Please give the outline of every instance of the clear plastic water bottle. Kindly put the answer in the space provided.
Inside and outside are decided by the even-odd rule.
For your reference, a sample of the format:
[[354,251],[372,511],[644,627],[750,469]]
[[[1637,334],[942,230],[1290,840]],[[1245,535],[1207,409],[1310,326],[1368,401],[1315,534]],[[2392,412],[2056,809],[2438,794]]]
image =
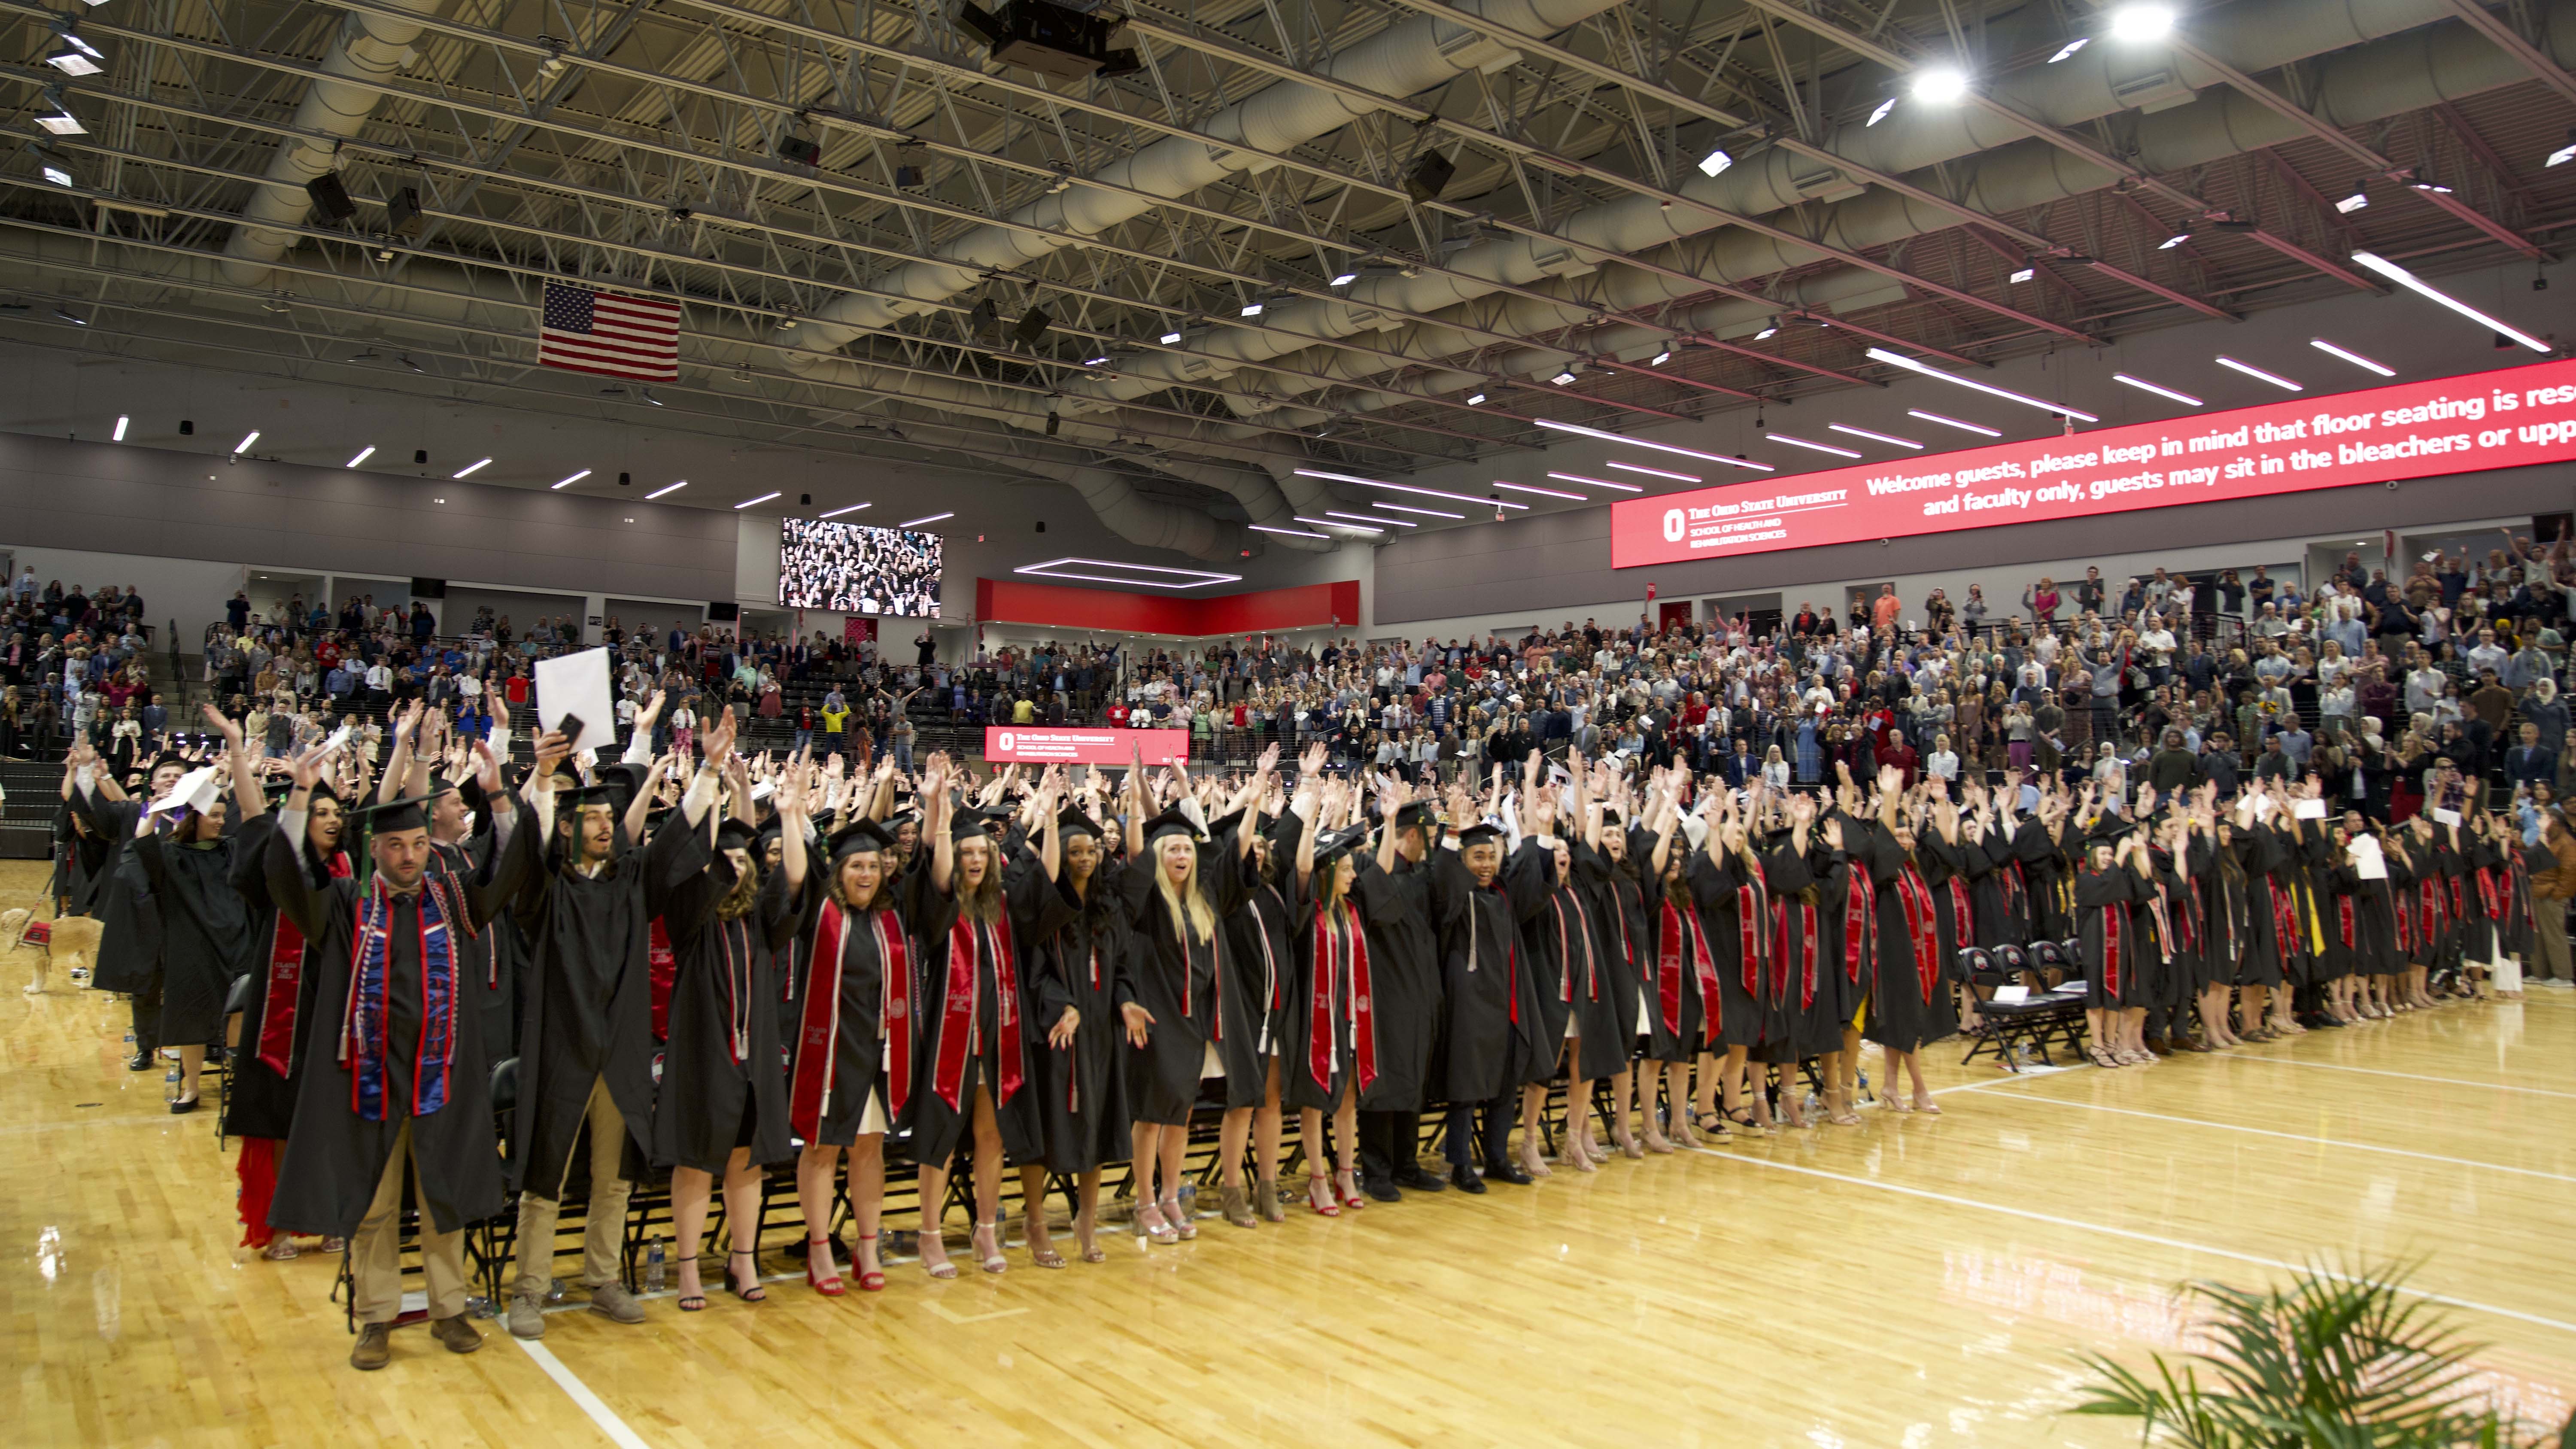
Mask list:
[[666,1252],[663,1240],[655,1239],[649,1245],[645,1264],[644,1285],[646,1293],[661,1293],[665,1285]]

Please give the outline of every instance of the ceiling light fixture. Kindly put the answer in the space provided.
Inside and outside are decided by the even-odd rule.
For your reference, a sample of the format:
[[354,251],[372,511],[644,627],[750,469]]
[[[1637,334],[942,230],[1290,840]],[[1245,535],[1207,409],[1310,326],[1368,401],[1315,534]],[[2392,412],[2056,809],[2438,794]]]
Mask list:
[[658,407],[666,406],[655,395],[649,387],[641,390],[641,396],[648,404]]
[[2453,188],[2433,178],[2418,173],[2409,176],[2407,183],[2411,189],[2430,194],[2452,194]]
[[2310,346],[2383,377],[2394,377],[2394,370],[2366,357],[2320,338],[2311,338]]
[[2569,144],[2550,154],[2546,160],[2545,166],[2554,168],[2571,160],[2576,160],[2576,127],[2571,127],[2568,136]]
[[452,479],[461,480],[466,478],[486,467],[494,460],[489,457],[484,457],[453,474]]
[[1649,366],[1661,367],[1671,359],[1673,353],[1667,348],[1658,352],[1650,361]]
[[2157,250],[2169,250],[2191,241],[2191,233],[2187,230],[2173,235],[2158,245]]
[[1370,535],[1382,535],[1386,530],[1328,518],[1318,518],[1302,515],[1291,515],[1298,520],[1324,528],[1337,528]]
[[46,63],[68,75],[82,77],[102,73],[104,56],[98,50],[76,35],[64,34],[58,49],[46,57]]
[[1393,520],[1329,509],[1325,511],[1328,517],[1353,520],[1372,524],[1389,525],[1411,528],[1419,528],[1419,524],[1404,520]]
[[1704,176],[1714,178],[1726,171],[1734,164],[1734,160],[1725,149],[1714,149],[1698,163],[1698,168]]
[[1467,406],[1479,406],[1487,400],[1487,394],[1479,391],[1468,396],[1465,400]]
[[2031,397],[1943,371],[1883,348],[1870,347],[1865,354],[1870,358],[1995,397],[2090,422],[2099,422],[2098,416],[2055,402]]
[[375,445],[366,445],[343,466],[348,469],[356,469],[365,463],[377,449]]
[[1959,429],[1991,438],[1998,438],[2002,435],[2000,431],[1973,423],[1922,410],[1908,409],[1909,416]]
[[1864,123],[1864,128],[1873,127],[1888,116],[1892,111],[1897,102],[1893,96],[1881,101],[1871,112]]
[[1935,65],[1913,73],[1909,83],[1910,94],[1919,101],[1934,104],[1954,103],[1964,97],[1968,89],[1968,81],[1964,72],[1950,65]]
[[[1609,442],[1762,472],[1777,471],[1769,465],[1756,463],[1733,457],[1667,444],[1632,438],[1596,429],[1548,419],[1536,419],[1538,426]],[[1472,503],[1480,500],[1465,499]]]
[[2019,284],[2028,282],[2034,279],[2036,274],[2035,267],[2025,266],[2010,272],[2009,281],[2013,284]]
[[1456,520],[1463,519],[1463,515],[1413,506],[1388,503],[1377,503],[1368,506],[1383,511],[1393,511]]
[[[1490,500],[1412,485],[1399,484],[1353,475],[1301,468],[1292,470],[1295,475],[1385,489],[1469,504],[1480,508],[1494,506]],[[1506,508],[1526,509],[1527,505],[1506,503],[1499,505]]]
[[76,180],[71,171],[60,162],[43,158],[40,162],[40,170],[43,177],[48,183],[67,189],[76,185]]
[[2176,19],[2175,12],[2167,6],[2151,3],[2134,3],[2120,7],[2111,14],[2109,30],[2112,37],[2125,43],[2143,43],[2161,39],[2171,32]]
[[2304,391],[2303,385],[2230,357],[2222,355],[2214,359],[2218,364],[2245,375],[2290,391]]
[[1863,455],[1856,451],[1788,435],[1775,433],[1769,435],[1774,441],[1850,459],[1860,459]]
[[240,441],[232,452],[236,455],[247,453],[256,442],[261,435],[260,431],[254,429]]
[[1265,304],[1258,302],[1251,302],[1243,305],[1240,310],[1240,316],[1244,318],[1255,318],[1261,316],[1265,310]]
[[[1242,576],[1237,574],[1126,563],[1119,561],[1079,557],[1067,557],[1014,568],[1014,572],[1044,578],[1082,579],[1140,587],[1184,589],[1240,580]],[[1093,574],[1049,572],[1064,565],[1078,565],[1171,575],[1184,581],[1177,582],[1110,577]]]
[[1101,354],[1084,360],[1082,365],[1087,368],[1103,367],[1109,363],[1111,359],[1107,354]]
[[1836,423],[1828,423],[1828,429],[1842,433],[1905,448],[1919,450],[1926,446],[1922,442]]
[[2353,261],[2443,306],[2533,350],[2544,353],[2552,351],[2550,345],[2489,316],[2464,302],[2425,283],[2405,268],[2369,252],[2355,252],[2350,255]]
[[550,490],[559,490],[578,482],[590,476],[593,470],[585,468],[565,478],[550,486]]
[[1766,340],[1776,335],[1780,330],[1779,319],[1775,316],[1769,319],[1764,327],[1757,331],[1753,336],[1753,340]]
[[781,496],[780,491],[773,491],[763,495],[740,502],[733,506],[736,512],[758,504],[773,500]]
[[1179,345],[1183,340],[1183,333],[1177,330],[1166,332],[1160,335],[1159,340],[1162,345],[1171,346]]
[[37,124],[50,133],[60,136],[72,136],[88,134],[85,125],[65,107],[54,114],[40,115],[36,117]]
[[2123,373],[2115,373],[2113,381],[2192,407],[2203,406],[2203,400]]
[[947,511],[912,520],[899,524],[898,528],[907,530],[926,524],[953,518],[955,515],[953,511]]
[[1634,494],[1643,492],[1642,486],[1559,472],[1551,472],[1545,475],[1552,479],[1585,485],[1603,487]]
[[1571,370],[1563,370],[1550,379],[1553,384],[1561,387],[1569,385],[1578,380],[1578,374]]
[[1612,460],[1605,463],[1607,467],[1661,478],[1678,482],[1696,484],[1704,481],[1701,476],[1691,475],[1619,461]]
[[1313,531],[1261,525],[1247,525],[1251,530],[1283,536],[1323,540],[1329,540],[1329,535]]
[[1354,271],[1344,271],[1334,276],[1328,284],[1334,287],[1342,287],[1352,285],[1358,278],[1358,273]]
[[1497,488],[1572,501],[1590,501],[1583,495],[1532,485],[1523,485],[1497,480],[1491,485]]
[[78,326],[86,326],[90,325],[89,321],[65,308],[57,307],[54,312],[57,319]]
[[686,479],[682,479],[647,494],[648,501],[655,500],[689,486]]
[[129,415],[118,415],[112,434],[112,441],[123,442],[125,439],[129,424]]
[[862,502],[826,512],[817,516],[823,519],[837,518],[843,515],[873,507],[871,502]]
[[2356,180],[2351,191],[2333,203],[2338,213],[2347,214],[2365,208],[2370,204],[2366,178]]
[[2067,43],[2050,57],[2048,64],[2055,64],[2071,58],[2089,44],[2091,37],[2076,37]]

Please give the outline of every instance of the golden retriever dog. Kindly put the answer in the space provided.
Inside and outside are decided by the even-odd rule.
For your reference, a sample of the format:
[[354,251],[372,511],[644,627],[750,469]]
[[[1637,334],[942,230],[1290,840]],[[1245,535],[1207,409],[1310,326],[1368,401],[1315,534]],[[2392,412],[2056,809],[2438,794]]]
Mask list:
[[102,923],[86,916],[66,916],[50,920],[38,920],[32,911],[22,908],[0,913],[0,955],[26,947],[36,952],[33,977],[23,989],[27,994],[39,994],[47,989],[51,964],[58,955],[63,956],[76,984],[87,960],[95,958]]

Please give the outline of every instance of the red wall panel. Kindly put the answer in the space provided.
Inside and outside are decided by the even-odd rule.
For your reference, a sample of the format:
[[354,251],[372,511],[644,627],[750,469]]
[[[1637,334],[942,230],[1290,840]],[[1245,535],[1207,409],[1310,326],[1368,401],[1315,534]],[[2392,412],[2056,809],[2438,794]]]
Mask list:
[[1152,596],[1126,592],[978,578],[975,615],[979,621],[1029,623],[1073,629],[1199,637],[1307,627],[1354,626],[1359,622],[1359,584],[1354,580],[1197,599]]

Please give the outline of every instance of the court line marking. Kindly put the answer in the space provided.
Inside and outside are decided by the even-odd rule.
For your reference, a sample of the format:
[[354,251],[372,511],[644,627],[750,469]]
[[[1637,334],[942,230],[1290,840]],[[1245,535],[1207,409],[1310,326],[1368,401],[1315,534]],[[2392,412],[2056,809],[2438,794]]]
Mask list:
[[[2290,1272],[2311,1272],[2349,1284],[2364,1281],[2322,1267],[2298,1265],[2259,1255],[2007,1205],[1973,1199],[1903,1184],[1868,1179],[1703,1147],[1690,1150],[1704,1155],[1778,1171],[1815,1177],[2087,1232],[2111,1236],[2187,1252],[2200,1253]],[[2395,1290],[2408,1296],[2576,1334],[2576,1323],[2400,1285]]]
[[650,1445],[637,1434],[549,1349],[539,1342],[513,1337],[513,1341],[582,1409],[610,1440],[625,1449],[650,1449]]
[[2253,1054],[2230,1055],[2228,1060],[2317,1069],[2334,1070],[2419,1081],[2576,1100],[2576,1092],[2436,1076]]
[[2026,1093],[2010,1093],[2009,1099],[2037,1102],[2268,1137],[2346,1150],[2379,1153],[2463,1167],[2514,1174],[2564,1182],[2576,1182],[2576,1175],[2567,1174],[2307,1134],[2301,1134],[2094,1103],[2080,1102]]

